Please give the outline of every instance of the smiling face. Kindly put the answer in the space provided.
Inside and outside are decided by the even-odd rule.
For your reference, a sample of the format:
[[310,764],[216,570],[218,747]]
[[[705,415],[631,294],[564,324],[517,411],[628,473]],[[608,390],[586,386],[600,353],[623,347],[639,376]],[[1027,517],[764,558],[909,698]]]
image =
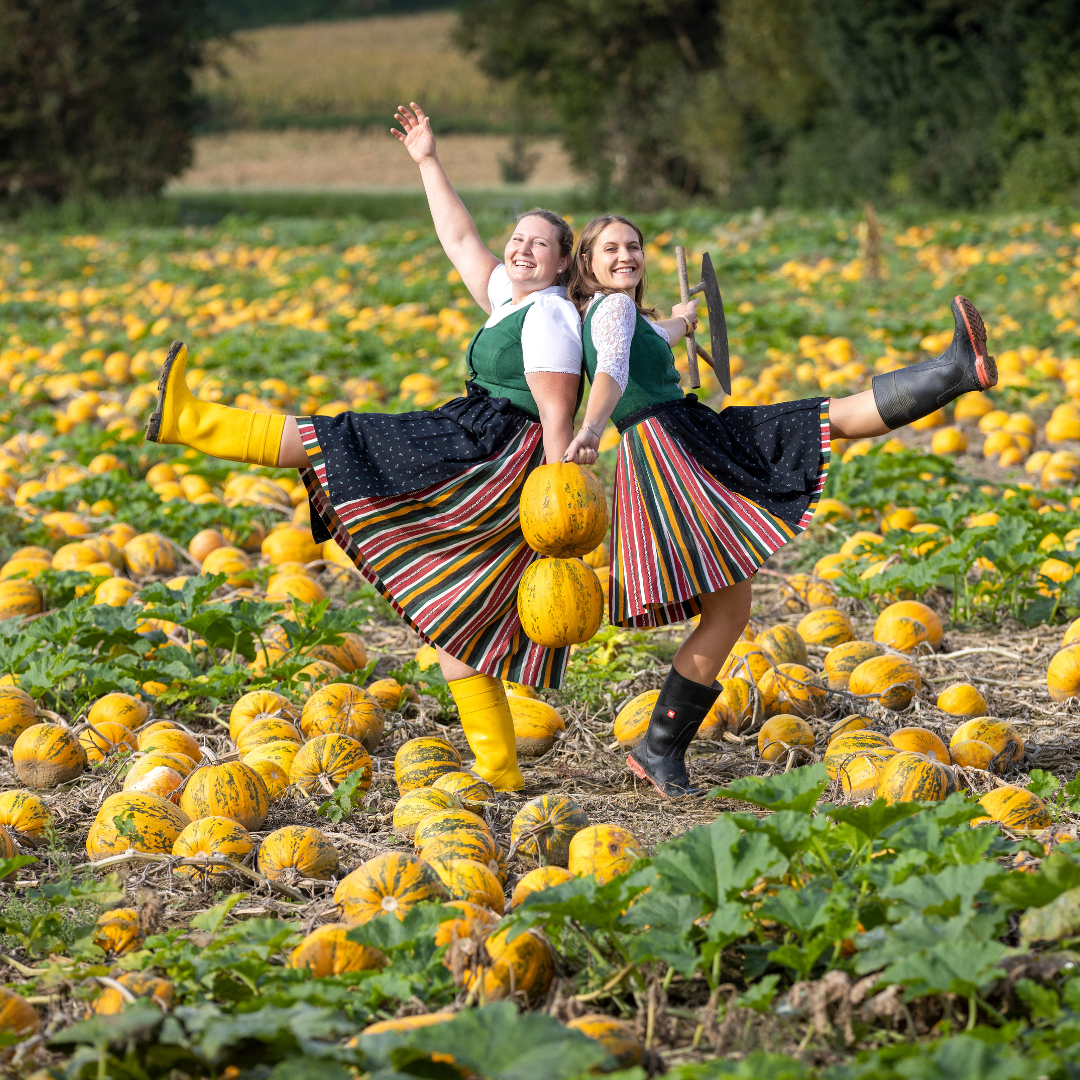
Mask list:
[[509,277],[517,292],[524,294],[553,286],[561,272],[569,265],[570,255],[560,256],[558,231],[554,225],[539,216],[525,216],[515,227],[504,253],[504,263]]
[[644,254],[636,231],[630,226],[621,222],[611,222],[598,236],[591,249],[591,268],[593,276],[602,288],[623,291],[632,296],[644,273]]

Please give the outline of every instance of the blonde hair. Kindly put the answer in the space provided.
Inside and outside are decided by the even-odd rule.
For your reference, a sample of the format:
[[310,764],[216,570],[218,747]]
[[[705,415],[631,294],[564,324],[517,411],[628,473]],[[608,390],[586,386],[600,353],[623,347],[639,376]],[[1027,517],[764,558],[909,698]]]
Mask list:
[[[583,318],[588,304],[597,293],[609,294],[618,290],[600,284],[594,275],[591,264],[592,248],[602,232],[613,223],[625,224],[634,230],[640,243],[644,249],[643,234],[635,222],[619,214],[607,214],[592,219],[582,230],[577,249],[569,270],[568,297],[577,307]],[[636,287],[633,298],[638,311],[649,317],[656,317],[656,309],[643,307],[643,300],[647,286],[647,276],[643,269],[642,276]]]

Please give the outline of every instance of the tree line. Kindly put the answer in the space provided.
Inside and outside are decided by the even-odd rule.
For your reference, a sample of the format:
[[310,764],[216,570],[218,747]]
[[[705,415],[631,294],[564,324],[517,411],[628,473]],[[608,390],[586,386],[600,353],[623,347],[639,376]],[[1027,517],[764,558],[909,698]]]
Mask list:
[[618,0],[464,0],[459,40],[491,76],[520,86],[522,99],[555,110],[568,150],[605,197],[613,192],[645,206],[700,194],[730,205],[833,205],[867,200],[967,207],[995,203],[1020,206],[1074,202],[1080,190],[1080,5],[1073,0]]

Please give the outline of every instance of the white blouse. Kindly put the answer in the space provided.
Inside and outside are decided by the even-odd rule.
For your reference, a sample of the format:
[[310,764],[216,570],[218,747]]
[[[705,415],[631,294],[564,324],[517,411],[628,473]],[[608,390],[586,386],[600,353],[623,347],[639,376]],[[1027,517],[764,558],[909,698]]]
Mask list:
[[[593,344],[597,352],[597,373],[605,372],[617,382],[621,391],[625,391],[628,382],[630,349],[635,330],[638,311],[633,301],[626,293],[617,292],[612,294],[597,293],[590,301],[586,313],[596,304],[600,305],[591,319],[591,331]],[[670,337],[665,329],[650,320],[646,319],[653,330],[670,344]]]
[[488,296],[493,312],[485,323],[485,328],[493,327],[505,318],[517,313],[525,306],[530,306],[523,323],[521,338],[525,372],[556,372],[580,375],[582,370],[582,349],[581,320],[576,307],[567,297],[566,288],[554,286],[531,293],[518,304],[512,303],[512,284],[504,265],[500,264],[492,272],[488,285]]

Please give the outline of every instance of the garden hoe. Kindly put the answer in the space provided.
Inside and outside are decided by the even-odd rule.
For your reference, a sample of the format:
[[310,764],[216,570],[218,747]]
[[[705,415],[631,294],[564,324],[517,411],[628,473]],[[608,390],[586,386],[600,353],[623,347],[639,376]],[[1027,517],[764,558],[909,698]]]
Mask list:
[[679,246],[675,248],[682,304],[688,302],[690,298],[698,293],[704,293],[710,325],[712,356],[698,343],[692,330],[687,333],[686,344],[691,387],[697,389],[701,385],[697,361],[698,355],[712,367],[725,394],[731,395],[728,339],[722,299],[709,253],[705,253],[702,258],[700,282],[691,288],[688,282],[685,247]]

